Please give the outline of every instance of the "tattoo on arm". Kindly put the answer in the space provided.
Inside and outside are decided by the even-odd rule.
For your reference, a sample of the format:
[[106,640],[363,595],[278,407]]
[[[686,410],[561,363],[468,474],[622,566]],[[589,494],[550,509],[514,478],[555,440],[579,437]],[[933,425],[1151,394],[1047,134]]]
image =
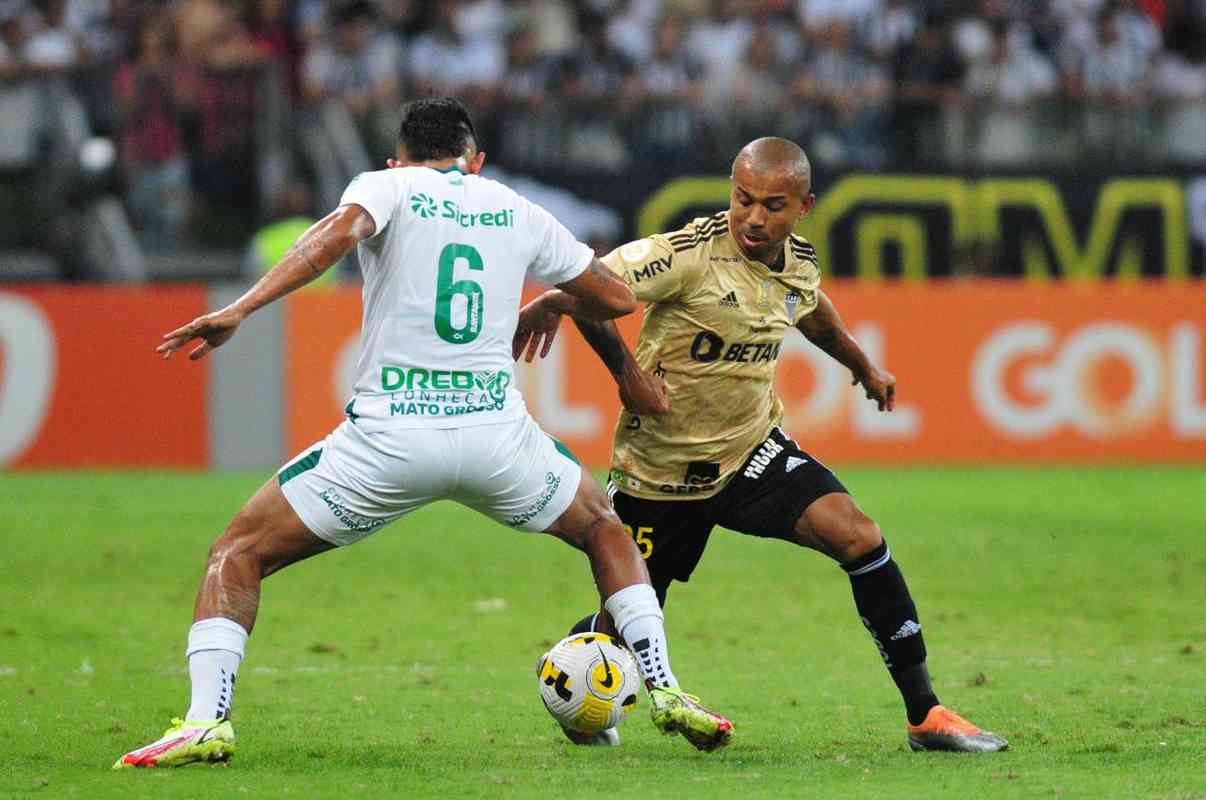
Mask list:
[[291,249],[298,253],[310,268],[315,276],[320,275],[324,270],[317,266],[307,251],[303,242],[299,242],[294,244]]
[[627,347],[619,335],[616,327],[613,321],[597,322],[574,317],[573,321],[584,338],[604,363],[613,375],[619,374],[628,356]]

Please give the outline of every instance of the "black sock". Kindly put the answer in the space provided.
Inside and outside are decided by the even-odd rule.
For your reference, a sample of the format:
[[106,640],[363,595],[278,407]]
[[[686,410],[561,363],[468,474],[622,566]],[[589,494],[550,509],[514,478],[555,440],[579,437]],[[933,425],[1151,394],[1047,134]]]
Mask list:
[[585,617],[576,623],[570,630],[568,635],[573,635],[594,632],[594,626],[598,613],[596,612]]
[[899,670],[889,670],[905,702],[908,719],[911,724],[918,725],[924,720],[930,709],[939,704],[932,688],[926,664],[922,663]]
[[850,578],[856,606],[862,622],[873,638],[887,667],[903,698],[910,724],[920,724],[930,709],[939,703],[930,683],[925,663],[926,651],[917,612],[900,569],[893,560],[886,541],[861,557],[842,565]]

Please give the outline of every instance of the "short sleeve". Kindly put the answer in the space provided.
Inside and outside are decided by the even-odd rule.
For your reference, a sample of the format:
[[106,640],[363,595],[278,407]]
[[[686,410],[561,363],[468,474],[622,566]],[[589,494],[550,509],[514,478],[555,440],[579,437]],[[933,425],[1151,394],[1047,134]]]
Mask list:
[[819,303],[819,297],[821,278],[820,272],[815,261],[804,261],[805,267],[801,274],[788,284],[789,292],[787,298],[788,309],[795,308],[792,324],[796,325],[805,317],[815,311]]
[[670,300],[682,293],[684,282],[684,268],[674,263],[674,252],[670,245],[659,236],[629,242],[600,259],[614,272],[620,276],[642,302],[654,302]]
[[531,276],[542,283],[556,285],[570,281],[584,273],[595,257],[591,248],[577,240],[567,228],[543,208],[521,197],[519,201],[520,218],[526,218],[528,227],[536,246],[528,271]]
[[341,197],[340,205],[355,204],[361,206],[372,218],[375,224],[374,237],[381,233],[389,222],[398,206],[399,179],[387,170],[361,173],[353,179]]

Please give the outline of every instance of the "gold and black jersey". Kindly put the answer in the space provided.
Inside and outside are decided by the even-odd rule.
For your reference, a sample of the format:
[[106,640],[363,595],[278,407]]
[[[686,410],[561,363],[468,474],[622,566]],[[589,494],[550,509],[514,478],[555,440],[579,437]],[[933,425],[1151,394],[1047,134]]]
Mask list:
[[820,276],[815,250],[803,237],[790,236],[781,272],[746,257],[729,232],[727,211],[694,220],[680,230],[627,243],[602,259],[647,305],[635,355],[641,367],[665,377],[671,408],[667,415],[638,417],[622,410],[615,431],[611,478],[623,492],[643,498],[686,499],[709,497],[721,488],[752,450],[782,419],[782,404],[773,388],[774,371],[785,333],[816,307]]

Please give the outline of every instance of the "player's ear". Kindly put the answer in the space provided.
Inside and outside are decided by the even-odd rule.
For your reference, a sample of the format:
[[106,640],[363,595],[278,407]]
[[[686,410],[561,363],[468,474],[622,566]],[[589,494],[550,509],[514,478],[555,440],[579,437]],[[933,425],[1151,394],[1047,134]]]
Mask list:
[[486,156],[485,152],[478,151],[474,156],[467,160],[467,170],[468,174],[479,174],[484,166]]
[[799,219],[802,219],[808,215],[813,210],[816,199],[815,195],[810,192],[804,197],[799,217]]

